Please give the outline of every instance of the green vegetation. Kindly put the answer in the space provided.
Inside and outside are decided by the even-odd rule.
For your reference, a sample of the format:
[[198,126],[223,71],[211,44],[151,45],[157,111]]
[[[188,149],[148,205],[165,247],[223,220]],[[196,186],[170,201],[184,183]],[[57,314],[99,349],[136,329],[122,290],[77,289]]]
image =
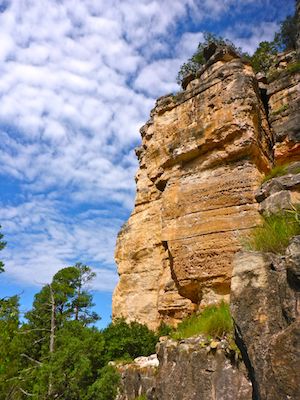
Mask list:
[[214,305],[206,307],[200,314],[195,314],[187,318],[179,324],[176,330],[172,334],[171,332],[171,337],[175,339],[182,339],[202,334],[213,337],[218,337],[220,338],[224,336],[233,334],[233,322],[230,313],[229,304],[222,302],[218,305]]
[[[279,31],[274,35],[274,39],[270,42],[266,41],[261,42],[252,56],[242,53],[241,49],[236,47],[232,42],[228,40],[210,33],[204,33],[204,41],[199,43],[196,51],[188,61],[181,66],[177,76],[177,83],[181,86],[185,77],[191,73],[196,73],[200,66],[205,64],[204,48],[213,43],[217,45],[227,45],[231,47],[239,54],[249,60],[255,72],[265,72],[270,80],[274,79],[278,73],[277,71],[271,71],[270,67],[276,60],[276,56],[278,52],[292,50],[296,49],[297,25],[297,18],[296,13],[292,16],[288,16],[283,22],[282,20]],[[291,73],[299,71],[300,68],[299,63],[294,63],[286,69]]]
[[297,29],[298,31],[297,22],[297,17],[296,10],[293,16],[287,16],[285,20],[281,22],[280,28],[279,32],[276,33],[274,38],[274,42],[276,43],[278,48],[283,51],[290,50],[295,50],[297,45],[296,38],[297,40]]
[[146,356],[155,353],[155,346],[158,340],[158,336],[144,325],[134,322],[128,324],[122,319],[118,319],[107,327],[103,332],[103,336],[105,341],[106,355],[105,353],[106,361],[115,360],[127,360],[129,361],[139,356]]
[[191,73],[196,73],[198,69],[199,69],[201,65],[205,64],[204,49],[208,46],[213,43],[218,46],[227,45],[231,47],[240,54],[241,50],[238,48],[230,41],[221,37],[208,32],[204,33],[204,41],[199,43],[196,51],[188,61],[181,66],[177,76],[177,82],[180,86],[182,83],[184,78]]
[[289,105],[287,104],[285,104],[283,105],[271,113],[271,115],[277,115],[285,111],[289,108]]
[[107,365],[100,372],[100,377],[94,382],[92,386],[89,387],[87,396],[86,396],[85,400],[110,400],[115,399],[118,390],[118,386],[120,381],[120,376],[114,367]]
[[[3,248],[6,246],[6,242],[2,240],[3,236],[3,235],[0,231],[0,251],[4,249]],[[0,273],[4,271],[4,264],[0,259]],[[1,230],[1,226],[0,224],[0,228]]]
[[288,210],[281,213],[275,214],[268,216],[264,216],[264,221],[262,225],[254,229],[250,237],[245,241],[245,247],[250,250],[278,253],[283,253],[288,245],[291,238],[300,234],[300,215],[298,210]]
[[136,396],[135,400],[147,400],[147,399],[146,395],[141,395],[137,397]]
[[273,178],[282,176],[287,174],[288,172],[289,166],[290,168],[290,173],[295,174],[296,174],[300,173],[300,167],[297,166],[297,165],[293,167],[290,167],[290,164],[286,163],[288,164],[278,165],[276,166],[263,178],[262,183],[266,182]]
[[284,164],[282,165],[278,165],[273,168],[272,169],[263,179],[262,183],[266,182],[271,179],[275,177],[279,177],[284,175],[288,173],[287,172],[288,164]]
[[274,42],[262,41],[264,42],[260,42],[258,47],[252,56],[250,57],[250,61],[253,68],[255,72],[262,72],[267,73],[273,62],[278,51],[278,49],[275,43]]
[[93,304],[92,297],[86,287],[95,275],[88,266],[78,263],[71,267],[63,268],[55,274],[50,284],[44,286],[35,296],[32,309],[25,314],[26,321],[20,321],[19,300],[18,295],[0,300],[0,400],[22,400],[29,397],[34,400],[64,399],[69,400],[111,400],[115,398],[120,378],[116,369],[108,364],[109,361],[119,359],[131,359],[141,355],[153,354],[158,336],[145,326],[135,322],[128,324],[123,320],[118,320],[101,331],[91,325],[100,317],[92,311]]
[[287,71],[292,74],[293,73],[300,72],[300,61],[296,61],[298,62],[290,63],[287,67]]

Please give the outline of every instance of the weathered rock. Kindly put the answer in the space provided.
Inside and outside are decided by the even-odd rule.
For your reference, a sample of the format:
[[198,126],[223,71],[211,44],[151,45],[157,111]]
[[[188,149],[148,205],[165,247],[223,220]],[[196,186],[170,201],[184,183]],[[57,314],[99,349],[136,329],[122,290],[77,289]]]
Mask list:
[[232,353],[230,355],[225,351],[223,342],[212,342],[208,352],[202,337],[183,340],[179,342],[168,339],[160,342],[157,347],[159,366],[148,365],[149,361],[141,363],[136,359],[134,363],[118,367],[122,377],[120,393],[117,400],[133,400],[139,395],[146,395],[148,400],[250,400],[252,396],[252,386],[247,377],[246,369],[242,361],[235,359]]
[[267,94],[269,99],[269,120],[275,136],[275,141],[274,154],[276,164],[282,164],[287,162],[300,160],[300,115],[299,111],[300,107],[300,75],[299,71],[293,72],[289,67],[294,61],[296,63],[295,52],[289,52],[283,54],[278,63],[277,70],[280,71],[278,78],[274,79],[268,86]]
[[175,96],[165,96],[159,99],[149,121],[141,130],[143,140],[138,152],[140,166],[137,176],[137,191],[135,208],[129,220],[118,235],[116,257],[120,279],[113,298],[113,316],[146,323],[150,328],[156,328],[162,320],[174,324],[185,316],[203,305],[218,301],[229,295],[233,256],[240,247],[240,236],[259,223],[260,219],[254,194],[261,181],[262,172],[270,168],[270,151],[272,142],[256,79],[251,68],[230,50],[226,49],[212,55],[199,77],[188,84],[188,90]]
[[159,344],[158,351],[158,357],[160,362],[160,366],[158,372],[156,386],[156,400],[250,400],[252,397],[252,388],[250,383],[247,378],[246,370],[242,362],[233,362],[226,356],[223,350],[218,350],[207,353],[206,348],[201,348],[198,342],[193,339],[187,339],[179,343],[169,340]]
[[272,214],[286,210],[292,210],[300,204],[300,176],[299,172],[300,168],[299,162],[296,162],[289,165],[286,169],[287,174],[276,178],[271,179],[263,184],[256,193],[256,199],[259,204],[259,209],[261,213]]
[[130,363],[124,365],[116,364],[117,369],[121,375],[121,382],[118,396],[117,396],[116,400],[132,400],[136,399],[139,395],[147,395],[147,400],[154,400],[154,395],[156,383],[156,379],[159,362],[156,354],[146,357],[139,357],[134,360],[134,362]]
[[296,10],[297,28],[297,34],[296,47],[297,59],[300,60],[300,0],[297,0],[296,3]]
[[256,193],[256,199],[259,204],[259,209],[261,213],[271,214],[279,212],[283,210],[292,210],[300,204],[300,176],[299,172],[300,168],[299,162],[297,162],[289,165],[286,169],[287,174],[282,176],[271,179],[263,184]]
[[300,398],[299,378],[300,374],[300,350],[299,289],[293,283],[297,282],[298,264],[300,253],[300,239],[296,238],[287,251],[287,255],[283,257],[255,252],[240,252],[235,256],[231,288],[231,310],[236,325],[238,344],[246,361],[254,391],[254,399],[263,400],[295,400]]

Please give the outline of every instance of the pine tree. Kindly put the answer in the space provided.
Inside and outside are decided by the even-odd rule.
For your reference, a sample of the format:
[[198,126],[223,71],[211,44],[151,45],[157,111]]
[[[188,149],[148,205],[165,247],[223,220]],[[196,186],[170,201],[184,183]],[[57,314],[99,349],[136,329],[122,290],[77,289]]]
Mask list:
[[[6,242],[2,240],[3,236],[3,235],[0,231],[0,251],[4,249],[3,248],[6,246]],[[0,263],[0,273],[4,271],[4,264],[1,260]],[[1,226],[0,224],[0,228],[1,230]]]

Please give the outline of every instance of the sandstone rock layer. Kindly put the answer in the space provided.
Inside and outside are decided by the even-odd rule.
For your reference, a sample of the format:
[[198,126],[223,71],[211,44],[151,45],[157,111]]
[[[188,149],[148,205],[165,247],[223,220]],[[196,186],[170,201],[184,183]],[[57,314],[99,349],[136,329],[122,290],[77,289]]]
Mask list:
[[300,80],[299,61],[296,61],[295,52],[284,53],[281,57],[278,57],[277,68],[278,77],[270,82],[268,86],[267,93],[269,100],[269,116],[270,124],[274,133],[274,139],[275,143],[274,150],[275,164],[282,164],[293,161],[300,161],[300,155]]
[[113,317],[123,317],[145,323],[151,328],[155,328],[163,321],[174,324],[188,314],[202,306],[229,296],[233,257],[241,245],[241,236],[258,223],[260,219],[254,194],[260,183],[262,174],[270,168],[272,140],[257,82],[250,66],[235,55],[222,53],[202,69],[200,76],[188,83],[186,90],[176,95],[165,96],[158,100],[149,120],[141,130],[142,144],[137,150],[140,166],[136,177],[137,187],[135,207],[130,218],[119,233],[115,256],[120,277],[113,299]]

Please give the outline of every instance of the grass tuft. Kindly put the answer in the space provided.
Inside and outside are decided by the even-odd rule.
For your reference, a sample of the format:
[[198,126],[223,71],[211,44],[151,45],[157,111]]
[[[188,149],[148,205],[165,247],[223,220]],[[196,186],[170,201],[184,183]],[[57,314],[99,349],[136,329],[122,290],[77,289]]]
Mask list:
[[275,177],[283,176],[283,175],[287,174],[288,163],[283,165],[278,165],[273,168],[272,169],[263,179],[262,182],[263,183]]
[[287,104],[283,104],[282,106],[275,110],[271,112],[271,115],[275,116],[280,114],[287,110],[289,107],[289,105]]
[[295,73],[300,71],[300,61],[295,62],[291,63],[287,66],[287,68],[288,72],[291,73]]
[[223,337],[228,334],[232,334],[233,330],[233,322],[230,313],[229,305],[223,301],[218,305],[207,306],[200,314],[194,314],[190,316],[184,320],[179,324],[177,328],[171,335],[172,338],[178,340],[202,334],[213,337]]
[[289,173],[293,174],[297,174],[300,173],[300,167],[297,165],[294,166],[288,163],[287,164],[279,165],[276,166],[263,178],[262,183],[266,182],[271,179],[275,177],[279,177],[285,175]]
[[298,210],[287,210],[280,213],[268,216],[264,216],[264,224],[254,229],[250,237],[245,241],[245,248],[249,250],[278,253],[283,253],[287,247],[291,238],[300,234],[300,214]]

